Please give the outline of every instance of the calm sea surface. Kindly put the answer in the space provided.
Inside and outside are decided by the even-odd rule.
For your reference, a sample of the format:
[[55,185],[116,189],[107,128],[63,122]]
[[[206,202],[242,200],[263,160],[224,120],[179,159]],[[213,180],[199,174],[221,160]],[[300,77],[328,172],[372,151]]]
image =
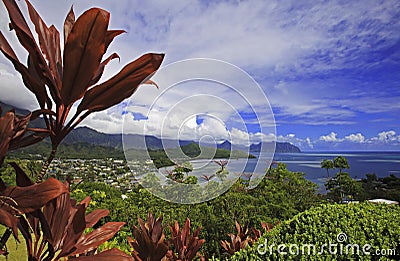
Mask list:
[[[366,174],[374,173],[379,177],[383,177],[392,174],[400,178],[400,152],[316,152],[308,153],[295,153],[275,154],[273,160],[287,164],[288,171],[304,172],[306,178],[318,184],[322,187],[325,182],[327,177],[327,173],[325,169],[321,169],[320,164],[324,159],[332,159],[338,156],[343,156],[347,158],[350,168],[346,171],[354,178],[364,178]],[[258,159],[231,159],[226,167],[230,172],[245,172],[247,173],[263,171],[266,167],[267,155],[259,154],[253,154],[259,157]],[[203,173],[214,173],[219,167],[215,164],[206,164],[204,160],[191,161],[194,167]],[[257,171],[254,170],[258,160],[263,164],[259,165]],[[337,170],[330,170],[331,177],[336,174]]]

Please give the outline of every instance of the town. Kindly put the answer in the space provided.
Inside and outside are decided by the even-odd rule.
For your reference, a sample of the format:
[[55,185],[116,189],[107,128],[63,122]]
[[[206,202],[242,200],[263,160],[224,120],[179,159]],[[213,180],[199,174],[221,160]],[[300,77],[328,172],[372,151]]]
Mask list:
[[51,164],[48,171],[49,175],[56,177],[62,180],[69,176],[73,181],[76,184],[83,182],[103,182],[116,188],[123,192],[131,192],[132,186],[138,183],[138,182],[135,176],[145,173],[157,171],[154,166],[152,160],[140,161],[132,161],[128,162],[124,160],[109,158],[104,159],[55,159]]

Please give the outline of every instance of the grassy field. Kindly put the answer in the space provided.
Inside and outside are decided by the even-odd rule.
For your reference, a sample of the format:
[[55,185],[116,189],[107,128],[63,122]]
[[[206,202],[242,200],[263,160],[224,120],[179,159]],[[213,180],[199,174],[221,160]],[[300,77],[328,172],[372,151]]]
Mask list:
[[[10,237],[7,243],[7,247],[9,254],[7,258],[4,256],[0,255],[0,261],[6,260],[11,261],[20,261],[27,260],[27,257],[25,244],[23,238],[21,234],[19,234],[19,238],[21,242],[22,243],[19,243],[15,240],[13,236]],[[5,230],[5,227],[0,225],[0,235],[2,235]]]

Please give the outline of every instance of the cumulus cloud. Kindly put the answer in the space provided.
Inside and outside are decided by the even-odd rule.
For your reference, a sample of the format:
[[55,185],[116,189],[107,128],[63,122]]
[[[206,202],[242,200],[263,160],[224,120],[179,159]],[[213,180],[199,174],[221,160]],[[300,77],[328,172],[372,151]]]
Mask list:
[[375,150],[397,150],[400,145],[400,135],[396,135],[396,131],[392,130],[379,132],[377,135],[370,137],[366,137],[361,133],[354,133],[347,135],[342,138],[338,137],[337,133],[333,132],[326,136],[322,136],[317,140],[313,142],[315,148],[324,149],[334,149],[338,150],[343,149],[358,150],[362,149]]
[[329,133],[331,134],[320,136],[319,140],[327,142],[334,142],[338,141],[337,137],[337,133],[333,132]]
[[346,135],[344,139],[352,142],[359,143],[363,143],[365,141],[365,137],[360,133],[356,133],[358,134],[351,134],[347,136]]
[[385,131],[378,133],[378,141],[385,142],[390,142],[395,141],[397,140],[396,133],[395,131],[391,130],[389,131]]
[[[221,138],[230,136],[243,143],[269,139],[285,141],[308,148],[324,143],[379,144],[391,144],[400,141],[400,136],[390,129],[397,122],[400,109],[397,72],[399,67],[398,36],[400,2],[395,0],[375,1],[322,2],[242,1],[227,1],[211,2],[178,0],[171,4],[167,1],[139,1],[121,0],[117,2],[88,0],[75,2],[74,6],[77,16],[89,7],[98,6],[111,12],[111,29],[123,29],[129,32],[118,37],[108,50],[111,52],[117,51],[121,57],[121,62],[112,61],[106,69],[102,79],[107,79],[127,63],[147,51],[167,53],[164,65],[182,59],[198,57],[208,57],[230,62],[242,68],[257,80],[266,94],[273,109],[278,124],[285,126],[296,124],[304,126],[328,126],[321,132],[329,135],[313,134],[316,140],[307,137],[303,138],[290,134],[271,137],[271,130],[246,132],[240,116],[232,113],[232,105],[239,113],[248,112],[249,108],[241,96],[231,91],[206,84],[181,85],[153,106],[148,120],[138,120],[132,117],[121,117],[122,107],[90,116],[83,124],[104,132],[120,133],[124,119],[126,123],[125,131],[132,133],[145,132],[161,135],[160,131],[163,127],[167,135],[187,135],[195,133],[205,135],[210,132]],[[21,79],[7,60],[0,54],[0,78],[1,100],[16,106],[29,109],[37,109],[37,103],[31,93],[24,88]],[[385,128],[389,130],[368,138],[356,130],[340,138],[336,132],[329,133],[333,125],[350,125],[363,124],[361,117],[371,117],[378,118],[383,115],[389,119]],[[32,0],[33,4],[44,17],[46,22],[61,29],[65,16],[73,1],[60,2]],[[149,106],[160,93],[157,89],[150,87],[141,87],[131,100],[132,111],[147,115]],[[252,107],[269,109],[264,97],[248,88],[249,82],[239,82],[235,73],[228,71],[219,76],[234,84],[238,82],[240,93],[250,95]],[[8,32],[8,18],[3,3],[0,1],[0,28],[12,46],[19,45],[13,32]],[[158,82],[167,85],[181,74],[205,69],[186,67],[174,74],[170,73],[166,79],[155,77]],[[195,125],[193,114],[200,111],[221,120],[223,124],[210,119]],[[188,94],[213,94],[191,101],[182,102]],[[27,60],[26,52],[21,48],[14,49],[22,62]],[[186,109],[167,111],[178,103]],[[264,124],[274,125],[272,120],[256,119]],[[23,13],[27,14],[25,3],[21,0],[20,5]],[[217,96],[230,103],[218,101]],[[212,109],[204,111],[208,106]]]

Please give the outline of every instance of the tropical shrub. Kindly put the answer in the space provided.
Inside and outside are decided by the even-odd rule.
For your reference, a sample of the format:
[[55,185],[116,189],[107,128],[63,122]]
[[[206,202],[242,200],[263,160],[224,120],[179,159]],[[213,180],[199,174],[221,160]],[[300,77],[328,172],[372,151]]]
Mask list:
[[[229,260],[334,260],[392,260],[399,257],[400,249],[400,206],[389,206],[382,204],[361,203],[359,204],[343,204],[323,205],[309,209],[282,223],[263,236],[253,247],[236,253]],[[387,255],[377,256],[377,251],[381,250]],[[278,253],[278,245],[281,250],[284,254]],[[315,253],[313,248],[315,245]]]
[[163,231],[164,229],[162,225],[162,217],[155,219],[152,213],[149,211],[146,224],[139,216],[138,220],[139,224],[139,228],[134,225],[133,230],[134,239],[129,237],[128,240],[130,247],[133,249],[132,254],[134,260],[139,261],[146,260],[150,261],[154,261],[161,260],[166,254],[169,248],[165,241],[165,235]]
[[166,256],[168,260],[173,261],[191,261],[198,256],[202,257],[198,253],[202,245],[204,244],[205,240],[199,238],[200,230],[201,232],[201,227],[197,228],[191,235],[190,228],[190,220],[191,219],[187,218],[183,226],[181,231],[179,225],[179,224],[176,220],[173,226],[170,226],[170,230],[172,235],[171,242],[175,250],[169,250]]

